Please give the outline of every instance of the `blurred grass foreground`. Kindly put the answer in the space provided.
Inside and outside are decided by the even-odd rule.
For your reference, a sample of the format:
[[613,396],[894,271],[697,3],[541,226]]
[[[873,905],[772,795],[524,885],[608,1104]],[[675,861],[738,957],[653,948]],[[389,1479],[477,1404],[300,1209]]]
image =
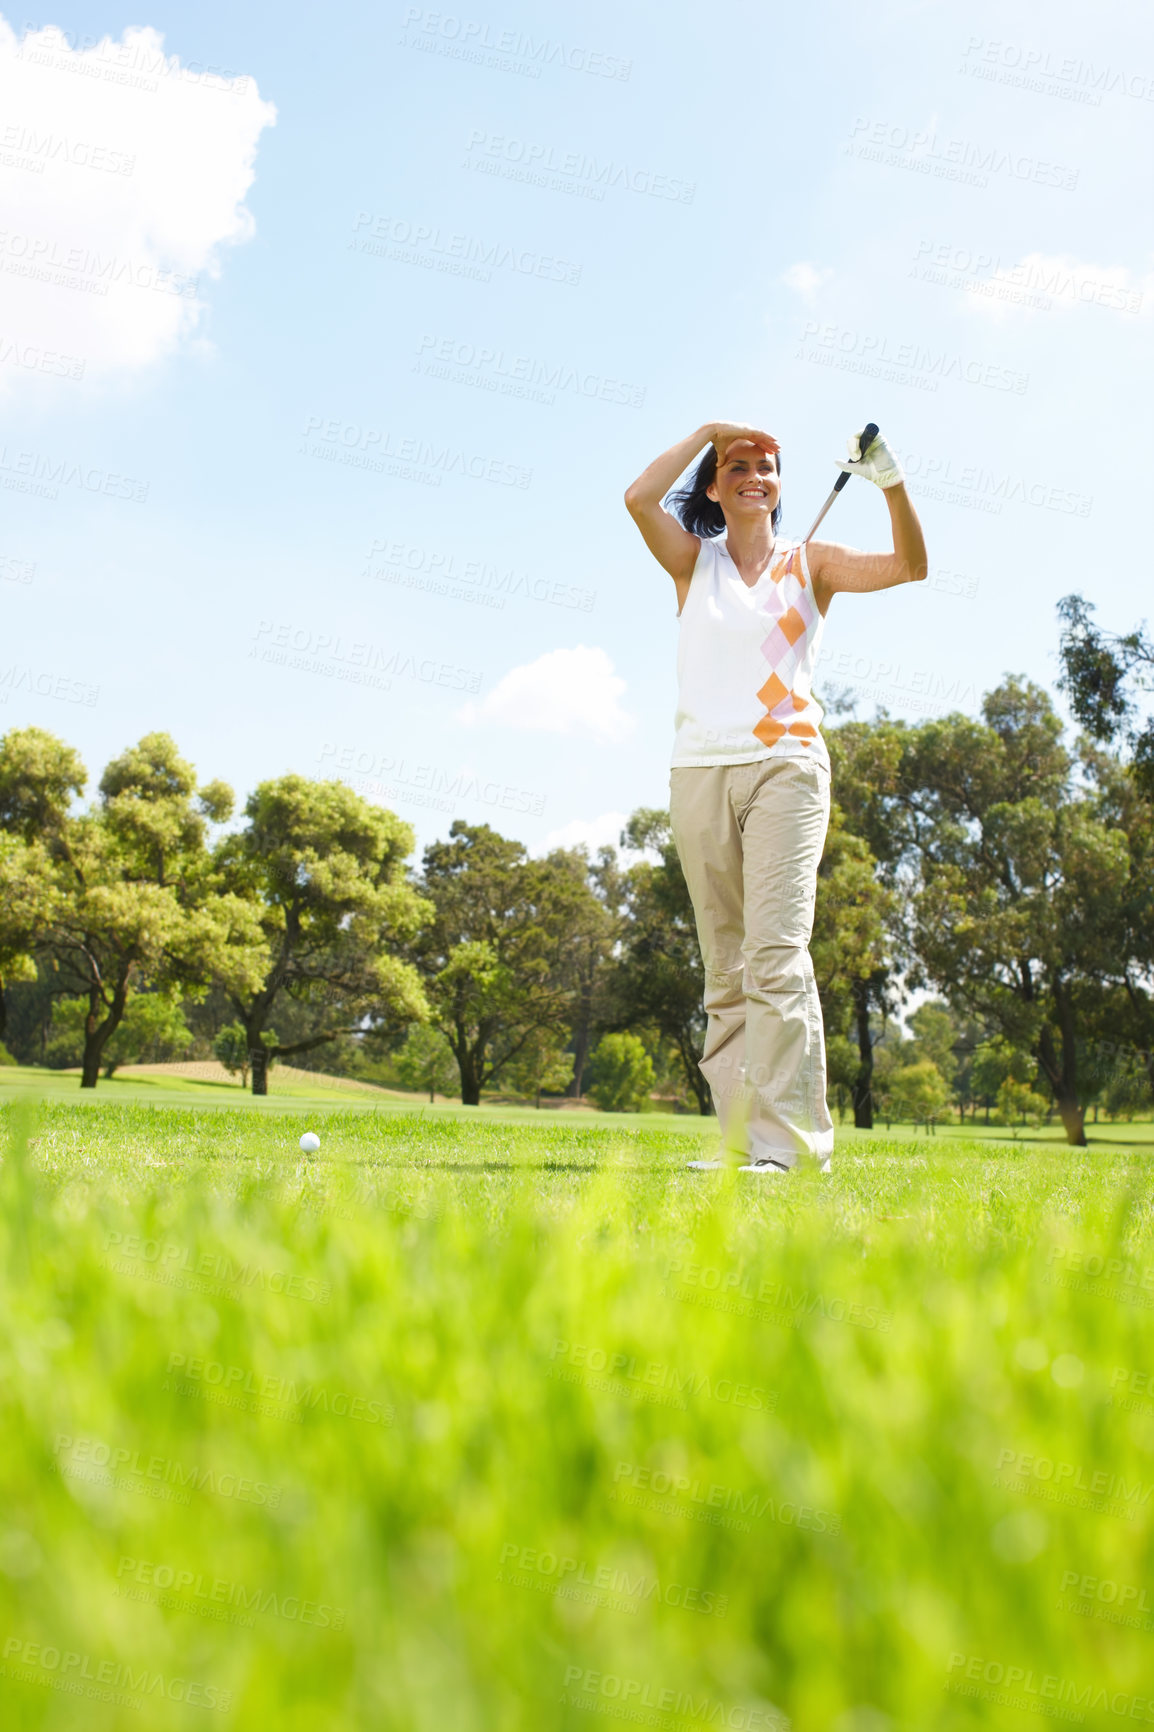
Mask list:
[[298,1114],[24,1100],[4,1107],[0,1726],[4,1728],[273,1728],[281,1732],[553,1732],[615,1721],[665,1728],[878,1732],[1037,1725],[1038,1716],[1096,1728],[1154,1721],[1154,1282],[1149,1149],[848,1139],[827,1179],[806,1171],[778,1180],[685,1171],[685,1161],[711,1145],[709,1125],[501,1122],[350,1109],[325,1113],[320,1154],[302,1158]]

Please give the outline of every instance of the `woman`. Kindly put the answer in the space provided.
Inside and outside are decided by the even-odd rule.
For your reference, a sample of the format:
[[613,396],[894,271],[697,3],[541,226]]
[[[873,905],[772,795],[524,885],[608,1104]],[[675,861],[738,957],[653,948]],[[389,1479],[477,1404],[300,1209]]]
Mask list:
[[[827,1104],[822,1013],[809,951],[818,869],[828,823],[831,775],[811,680],[825,615],[836,592],[883,589],[927,576],[925,541],[898,464],[880,436],[862,453],[852,438],[847,468],[884,488],[892,526],[893,553],[868,555],[831,542],[794,543],[779,536],[781,473],[778,441],[754,427],[721,422],[704,426],[656,459],[628,489],[624,500],[648,547],[676,584],[679,621],[679,696],[669,802],[673,834],[693,904],[705,972],[706,1042],[701,1064],[719,1115],[724,1159],[689,1164],[716,1168],[733,1159],[746,1172],[783,1173],[807,1155],[829,1170],[834,1132]],[[688,486],[664,502],[675,482],[706,445]]]

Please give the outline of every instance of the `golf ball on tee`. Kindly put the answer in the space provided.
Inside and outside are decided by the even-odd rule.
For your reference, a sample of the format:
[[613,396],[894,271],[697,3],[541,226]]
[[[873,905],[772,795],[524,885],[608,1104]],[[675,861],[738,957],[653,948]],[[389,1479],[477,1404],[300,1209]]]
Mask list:
[[311,1154],[319,1150],[320,1144],[319,1136],[311,1131],[307,1131],[300,1138],[300,1147],[303,1152]]

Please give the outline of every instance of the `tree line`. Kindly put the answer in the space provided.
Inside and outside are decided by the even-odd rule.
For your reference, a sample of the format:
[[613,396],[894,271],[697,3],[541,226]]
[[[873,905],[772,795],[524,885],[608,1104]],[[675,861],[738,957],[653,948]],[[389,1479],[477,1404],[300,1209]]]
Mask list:
[[[475,1104],[498,1086],[531,1096],[590,1093],[602,1104],[629,1111],[656,1090],[706,1114],[710,1096],[696,1064],[704,1036],[701,968],[690,905],[665,811],[641,808],[627,821],[618,849],[557,849],[539,858],[490,827],[458,821],[411,866],[412,828],[340,783],[287,775],[259,785],[234,824],[234,794],[223,782],[201,783],[167,734],[149,734],[106,767],[91,803],[79,806],[88,778],[76,751],[46,731],[25,727],[0,739],[0,1040],[23,1062],[78,1063],[84,1089],[140,1055],[214,1049],[262,1095],[275,1060],[308,1053],[324,1068],[389,1075]],[[863,1128],[895,1117],[934,1126],[949,1110],[1022,1123],[1058,1114],[1071,1144],[1082,1144],[1087,1106],[1130,1114],[1150,1106],[1154,1081],[1154,733],[1139,713],[1154,654],[1142,630],[1116,637],[1096,629],[1088,603],[1074,596],[1062,603],[1061,681],[1081,730],[1071,742],[1045,689],[1010,677],[983,698],[980,718],[837,720],[826,729],[836,793],[818,887],[812,952],[825,1014],[832,1095]],[[911,988],[927,997],[902,1031],[897,1012]]]

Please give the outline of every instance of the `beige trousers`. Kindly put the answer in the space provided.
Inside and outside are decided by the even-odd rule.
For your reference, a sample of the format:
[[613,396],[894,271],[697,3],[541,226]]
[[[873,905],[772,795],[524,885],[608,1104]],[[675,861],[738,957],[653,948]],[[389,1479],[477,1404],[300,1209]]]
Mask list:
[[824,765],[804,758],[772,757],[755,763],[672,769],[670,810],[673,833],[693,905],[706,978],[704,1003],[709,1023],[700,1067],[710,1085],[726,1149],[791,1166],[803,1155],[825,1160],[833,1150],[833,1126],[827,1105],[823,1018],[808,945],[812,933],[817,873],[829,820],[830,776]]

